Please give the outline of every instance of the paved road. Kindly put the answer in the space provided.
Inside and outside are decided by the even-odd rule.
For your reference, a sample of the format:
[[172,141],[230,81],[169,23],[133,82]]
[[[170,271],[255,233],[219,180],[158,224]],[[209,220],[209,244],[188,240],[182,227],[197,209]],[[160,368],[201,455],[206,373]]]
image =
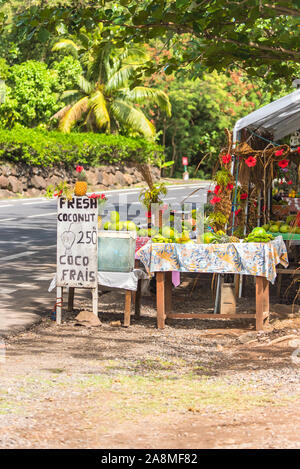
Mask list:
[[[47,292],[49,283],[55,271],[56,255],[56,200],[41,199],[4,200],[0,201],[0,297],[0,335],[21,330],[30,323],[39,319],[39,315],[49,314],[55,303],[55,294]],[[121,218],[126,220],[126,211],[128,214],[127,219],[132,219],[143,224],[145,210],[138,201],[139,189],[129,190],[107,191],[109,208],[118,208],[122,211]],[[203,189],[189,197],[186,202],[197,202],[205,200],[208,183],[201,183],[197,185],[170,186],[164,200],[172,205],[179,202],[199,186]]]

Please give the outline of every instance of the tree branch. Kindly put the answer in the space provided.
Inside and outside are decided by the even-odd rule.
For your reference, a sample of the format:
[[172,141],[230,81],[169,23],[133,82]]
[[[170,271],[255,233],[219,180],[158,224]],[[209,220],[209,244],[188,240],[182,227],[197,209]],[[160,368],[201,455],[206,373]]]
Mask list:
[[300,17],[300,10],[295,9],[291,8],[284,7],[279,5],[270,4],[266,4],[265,7],[269,8],[281,14],[286,15],[298,17]]

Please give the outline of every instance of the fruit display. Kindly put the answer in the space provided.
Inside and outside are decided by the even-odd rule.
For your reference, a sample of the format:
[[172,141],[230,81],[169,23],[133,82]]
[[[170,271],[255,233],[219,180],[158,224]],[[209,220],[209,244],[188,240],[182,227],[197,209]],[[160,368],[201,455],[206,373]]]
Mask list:
[[120,219],[119,212],[113,210],[110,214],[110,222],[108,222],[104,223],[103,228],[104,230],[117,231],[138,231],[138,227],[137,226],[134,222],[130,221],[120,221]]
[[296,215],[289,215],[284,222],[284,220],[269,221],[271,222],[270,223],[262,226],[267,231],[271,233],[291,233],[300,234],[300,226],[295,225],[296,219]]
[[288,196],[291,198],[300,198],[300,193],[297,193],[297,191],[293,189],[289,192]]
[[238,243],[241,241],[237,237],[228,235],[224,232],[220,230],[219,231],[215,233],[211,232],[205,232],[203,235],[203,243],[206,244],[221,244],[234,243]]
[[266,230],[262,227],[257,227],[252,230],[252,231],[244,240],[244,242],[252,242],[265,243],[270,241],[275,238],[273,236],[273,235],[266,232]]
[[194,241],[190,239],[190,233],[187,231],[182,231],[182,233],[180,233],[176,230],[165,226],[158,230],[152,237],[152,242],[155,243],[172,243],[181,244],[194,243]]

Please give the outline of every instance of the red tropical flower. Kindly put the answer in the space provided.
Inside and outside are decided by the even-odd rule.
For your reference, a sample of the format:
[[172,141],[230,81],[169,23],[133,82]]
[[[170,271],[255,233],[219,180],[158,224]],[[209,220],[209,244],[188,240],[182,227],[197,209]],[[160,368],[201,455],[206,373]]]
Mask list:
[[76,172],[80,173],[81,172],[82,172],[84,168],[82,167],[84,166],[77,165],[76,170]]
[[240,207],[239,209],[235,210],[234,214],[235,212],[235,216],[238,216],[241,211],[241,208]]
[[232,183],[228,183],[226,187],[226,189],[231,191],[233,188],[233,184]]
[[219,192],[221,188],[221,186],[220,185],[216,185],[214,191],[214,192],[217,196]]
[[286,168],[289,164],[289,160],[285,159],[283,159],[278,162],[278,166],[281,168]]
[[208,195],[209,194],[213,192],[210,190],[207,191]]
[[249,157],[245,160],[245,164],[246,163],[248,167],[253,167],[255,166],[257,161],[255,160],[257,159],[252,156],[251,156]]
[[292,185],[294,183],[292,182],[294,181],[291,180],[287,181],[288,186],[289,185]]
[[222,198],[215,196],[211,199],[210,203],[213,205],[220,202],[222,200],[220,199]]
[[246,200],[248,196],[248,194],[247,193],[243,193],[240,195],[240,199],[242,200]]
[[100,198],[100,194],[96,194],[94,193],[90,195],[89,198],[96,199]]
[[222,160],[224,164],[226,164],[230,163],[232,159],[230,154],[229,153],[225,155],[222,155]]
[[277,150],[275,153],[275,156],[283,156],[281,155],[285,152],[284,151],[283,149],[279,149],[281,150]]
[[300,146],[299,146],[296,151],[298,152],[299,155],[300,153]]
[[106,199],[106,198],[105,194],[101,194],[101,199]]

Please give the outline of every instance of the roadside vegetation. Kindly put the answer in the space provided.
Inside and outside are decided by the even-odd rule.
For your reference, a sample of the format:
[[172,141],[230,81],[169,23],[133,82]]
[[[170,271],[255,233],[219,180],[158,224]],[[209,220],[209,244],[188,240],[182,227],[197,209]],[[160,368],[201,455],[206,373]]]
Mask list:
[[[170,162],[163,170],[164,176],[182,177],[181,156],[188,156],[190,177],[210,178],[220,149],[224,142],[224,129],[231,128],[239,118],[291,90],[292,79],[299,71],[299,55],[295,47],[299,30],[293,2],[288,2],[283,13],[277,4],[273,9],[256,0],[246,7],[236,4],[234,8],[221,1],[215,9],[188,2],[140,2],[126,1],[116,5],[106,1],[103,9],[89,9],[89,2],[82,1],[75,9],[70,2],[42,2],[38,0],[25,5],[18,0],[13,0],[0,6],[1,43],[0,48],[0,78],[6,83],[6,101],[0,105],[0,129],[29,128],[41,128],[46,132],[55,130],[78,135],[76,142],[85,141],[89,132],[109,135],[119,148],[120,136],[139,140],[141,136],[164,147],[163,163]],[[158,28],[157,23],[166,15],[171,15],[176,26],[176,32],[167,24]],[[124,156],[104,157],[102,151],[98,161],[119,162]],[[38,152],[38,164],[49,164],[49,159]],[[197,18],[202,20],[202,31],[194,30]],[[99,164],[96,160],[88,155],[86,159],[87,164]],[[22,160],[31,164],[32,156],[25,155]],[[62,161],[68,161],[67,151],[62,151]],[[224,21],[227,25],[221,34],[218,29]],[[236,40],[236,27],[240,33]],[[150,149],[149,160],[153,157]],[[54,161],[58,159],[55,151]]]

